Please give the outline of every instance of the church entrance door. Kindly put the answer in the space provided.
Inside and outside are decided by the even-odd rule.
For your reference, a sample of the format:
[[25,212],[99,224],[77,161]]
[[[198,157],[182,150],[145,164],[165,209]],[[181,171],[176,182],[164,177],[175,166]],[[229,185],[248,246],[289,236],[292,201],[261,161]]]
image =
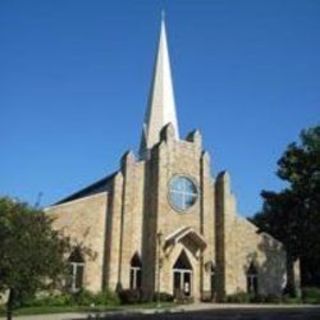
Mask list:
[[174,269],[174,288],[175,296],[184,296],[188,297],[191,296],[191,287],[192,271],[188,270],[184,270]]
[[173,280],[174,296],[177,298],[190,297],[192,294],[192,277],[193,273],[192,271],[192,267],[186,254],[184,251],[182,251],[176,262],[173,267]]

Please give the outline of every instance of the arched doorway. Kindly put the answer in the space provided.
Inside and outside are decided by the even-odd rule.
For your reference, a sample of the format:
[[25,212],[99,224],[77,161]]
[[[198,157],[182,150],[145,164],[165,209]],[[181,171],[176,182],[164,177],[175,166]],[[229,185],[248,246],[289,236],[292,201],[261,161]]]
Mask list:
[[176,261],[173,267],[173,280],[174,296],[179,298],[186,297],[190,297],[192,294],[192,274],[193,276],[192,268],[191,264],[184,250],[183,250]]

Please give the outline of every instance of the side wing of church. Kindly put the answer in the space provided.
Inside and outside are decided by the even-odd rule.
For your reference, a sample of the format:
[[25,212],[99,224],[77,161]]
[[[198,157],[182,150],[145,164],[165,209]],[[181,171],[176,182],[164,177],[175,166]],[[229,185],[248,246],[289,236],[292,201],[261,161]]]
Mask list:
[[46,209],[47,213],[55,217],[54,226],[72,238],[74,243],[90,249],[90,254],[75,251],[70,258],[73,278],[72,289],[77,290],[83,287],[94,292],[107,288],[114,290],[122,288],[141,289],[146,296],[151,297],[158,291],[178,296],[220,300],[226,295],[241,292],[249,292],[255,294],[280,294],[285,284],[286,264],[286,254],[281,243],[265,233],[258,233],[257,228],[246,219],[238,216],[235,197],[231,190],[230,175],[224,171],[215,176],[211,173],[210,155],[202,148],[202,137],[199,131],[193,131],[184,139],[180,139],[171,74],[165,25],[162,20],[159,43],[147,111],[145,116],[138,158],[130,150],[121,158],[119,170],[108,176]]

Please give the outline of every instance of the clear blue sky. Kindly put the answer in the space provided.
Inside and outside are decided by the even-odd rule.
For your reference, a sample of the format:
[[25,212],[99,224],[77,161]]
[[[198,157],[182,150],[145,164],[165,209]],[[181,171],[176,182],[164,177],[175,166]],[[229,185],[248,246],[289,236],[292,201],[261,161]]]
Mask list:
[[202,131],[205,148],[211,153],[214,174],[223,169],[229,169],[241,215],[251,215],[261,207],[260,189],[278,190],[283,185],[275,176],[276,162],[289,142],[296,140],[301,129],[319,124],[320,108],[320,0],[292,0],[158,1],[146,0],[142,1],[20,0],[1,0],[0,5],[0,187],[0,194],[14,196],[34,203],[40,190],[44,193],[42,205],[47,205],[119,168],[119,158],[128,148],[137,151],[150,82],[159,28],[161,7],[165,7],[169,42],[179,120],[182,137],[196,127]]

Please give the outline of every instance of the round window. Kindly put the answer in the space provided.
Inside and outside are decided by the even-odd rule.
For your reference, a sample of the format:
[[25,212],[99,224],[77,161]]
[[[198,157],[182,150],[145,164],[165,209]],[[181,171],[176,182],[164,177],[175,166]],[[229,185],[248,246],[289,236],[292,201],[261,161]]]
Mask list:
[[196,186],[192,180],[186,177],[182,176],[174,176],[169,183],[169,199],[171,204],[176,210],[180,211],[184,211],[191,207],[196,201],[198,196],[198,191]]

